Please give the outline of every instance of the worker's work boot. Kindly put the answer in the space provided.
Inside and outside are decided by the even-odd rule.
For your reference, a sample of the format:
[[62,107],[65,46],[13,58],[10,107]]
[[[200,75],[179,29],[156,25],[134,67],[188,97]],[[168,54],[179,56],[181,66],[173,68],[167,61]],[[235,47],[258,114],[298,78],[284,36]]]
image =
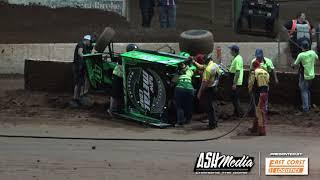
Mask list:
[[69,106],[72,108],[79,108],[80,106],[79,100],[75,99],[74,99],[69,102]]
[[258,131],[258,121],[255,119],[253,122],[252,127],[247,129],[249,130],[248,131],[252,133],[257,133]]

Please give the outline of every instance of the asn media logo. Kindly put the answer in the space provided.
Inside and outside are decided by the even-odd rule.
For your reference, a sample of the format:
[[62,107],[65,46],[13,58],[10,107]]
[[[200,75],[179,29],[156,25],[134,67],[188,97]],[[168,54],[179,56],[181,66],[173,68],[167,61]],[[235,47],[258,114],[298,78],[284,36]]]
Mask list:
[[246,174],[251,171],[251,170],[255,163],[254,162],[254,157],[251,157],[247,155],[244,155],[240,157],[236,157],[232,155],[225,155],[221,153],[217,152],[201,152],[198,157],[194,168],[194,172],[197,174]]
[[[272,157],[266,158],[265,166],[266,166],[265,170],[265,174],[268,175],[303,175],[308,175],[308,158],[304,157],[291,157],[294,156],[298,156],[296,155],[292,155],[289,153],[273,153],[270,155],[275,156],[279,156],[277,157]],[[296,153],[300,156],[301,156],[302,153]],[[278,157],[280,156],[290,156],[288,157]]]

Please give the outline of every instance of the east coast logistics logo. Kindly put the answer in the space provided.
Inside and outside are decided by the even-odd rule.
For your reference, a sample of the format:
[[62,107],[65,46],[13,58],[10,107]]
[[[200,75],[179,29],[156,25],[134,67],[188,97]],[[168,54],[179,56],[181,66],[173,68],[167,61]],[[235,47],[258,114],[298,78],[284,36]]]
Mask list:
[[246,174],[251,171],[251,170],[254,165],[254,157],[251,157],[247,155],[244,155],[240,157],[236,157],[232,155],[225,155],[218,152],[201,152],[198,157],[194,168],[194,172],[197,174]]
[[283,176],[290,175],[308,175],[308,158],[304,157],[301,157],[303,153],[272,153],[269,155],[273,157],[270,157],[266,158],[265,165],[265,174],[268,175],[285,175]]

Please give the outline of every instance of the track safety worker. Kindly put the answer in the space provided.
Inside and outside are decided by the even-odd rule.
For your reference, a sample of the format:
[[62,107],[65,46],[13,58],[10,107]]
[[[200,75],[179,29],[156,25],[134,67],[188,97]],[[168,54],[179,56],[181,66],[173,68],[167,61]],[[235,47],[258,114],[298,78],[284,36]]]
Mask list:
[[219,79],[223,72],[220,68],[220,66],[214,62],[211,55],[209,55],[204,59],[206,60],[205,65],[202,65],[193,60],[193,62],[198,69],[203,70],[204,70],[202,78],[202,80],[200,88],[197,94],[197,98],[199,99],[203,97],[203,100],[204,98],[206,102],[205,104],[205,108],[208,115],[209,123],[208,128],[210,129],[214,129],[218,126],[217,122],[216,111],[215,113],[214,103],[216,95],[218,89]]
[[[315,68],[316,62],[319,58],[316,52],[312,50],[307,50],[309,49],[308,45],[310,45],[306,43],[302,45],[304,51],[300,53],[295,61],[292,65],[293,67],[296,66],[300,66],[299,71],[299,86],[301,94],[302,106],[302,112],[306,113],[310,111],[311,105],[311,95],[310,90],[312,82],[312,81],[315,77]],[[299,113],[296,115],[302,114],[304,113]]]
[[231,97],[232,95],[232,101],[234,108],[234,110],[233,115],[237,117],[242,117],[242,110],[240,106],[239,93],[240,90],[243,82],[243,71],[244,73],[243,64],[243,59],[241,55],[239,53],[239,46],[235,45],[233,45],[229,47],[230,51],[230,55],[231,54],[233,59],[232,60],[229,70],[230,76],[232,80],[232,92]]
[[268,118],[267,113],[268,115],[267,107],[268,109],[268,102],[269,80],[269,73],[261,67],[261,65],[259,61],[255,61],[252,66],[253,66],[253,70],[250,73],[248,87],[249,93],[251,93],[255,90],[255,96],[257,104],[256,109],[256,117],[253,123],[252,128],[249,128],[249,130],[248,135],[252,135],[265,136],[266,134],[266,122]]
[[307,20],[306,15],[304,12],[300,12],[297,14],[297,18],[289,21],[284,25],[285,30],[289,32],[288,33],[290,39],[289,43],[291,52],[294,59],[296,59],[297,56],[301,51],[302,50],[300,46],[301,46],[303,41],[305,41],[309,43],[308,49],[311,49],[312,41],[311,35],[315,34],[315,29],[314,29],[312,24]]
[[86,84],[88,84],[86,77],[85,64],[83,57],[85,54],[89,54],[92,52],[93,48],[91,41],[92,40],[91,35],[85,35],[81,41],[77,44],[74,53],[73,70],[74,84],[75,82],[74,89],[74,94],[73,99],[70,103],[71,106],[76,107],[81,106],[83,103],[83,97],[85,94],[86,88]]
[[[108,110],[107,110],[110,116],[111,116],[115,113],[118,113],[122,111],[123,107],[124,99],[124,95],[123,90],[124,92],[123,83],[123,70],[122,61],[121,57],[114,57],[117,58],[117,64],[114,69],[113,71],[112,80],[112,88],[110,100],[110,105]],[[134,44],[129,44],[126,48],[126,50],[127,52],[132,51],[139,48],[138,47],[138,46]]]
[[191,122],[193,110],[193,103],[194,93],[195,91],[192,82],[192,78],[194,74],[193,70],[187,65],[183,63],[182,63],[180,64],[179,65],[179,75],[175,77],[174,76],[173,82],[177,83],[176,84],[175,88],[174,95],[177,111],[177,122],[176,127],[181,127],[185,124],[189,124]]
[[251,69],[252,69],[252,65],[256,60],[259,61],[262,69],[266,70],[269,74],[273,74],[274,81],[277,85],[279,82],[275,68],[275,67],[271,59],[264,56],[264,53],[262,49],[258,48],[257,48],[255,52],[255,58],[251,61],[250,68]]
[[[260,62],[260,67],[265,70],[270,74],[273,74],[273,76],[275,84],[279,84],[279,82],[275,68],[273,63],[271,59],[266,57],[264,57],[264,53],[262,49],[258,48],[257,48],[255,52],[255,58],[251,61],[250,68],[251,72],[253,69],[253,63],[257,61]],[[251,112],[255,114],[256,112],[256,101],[253,102],[251,109],[252,110]]]

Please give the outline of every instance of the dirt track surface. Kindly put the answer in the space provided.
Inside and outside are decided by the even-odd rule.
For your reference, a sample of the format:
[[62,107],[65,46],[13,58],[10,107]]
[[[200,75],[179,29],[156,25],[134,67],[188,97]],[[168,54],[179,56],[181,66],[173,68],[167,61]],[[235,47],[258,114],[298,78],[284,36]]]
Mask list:
[[[30,139],[10,138],[0,138],[0,179],[23,179],[27,180],[42,179],[73,179],[77,180],[98,179],[211,179],[221,179],[225,180],[234,179],[279,179],[279,177],[264,177],[264,159],[270,152],[301,152],[310,158],[308,177],[281,177],[286,180],[305,179],[317,180],[320,176],[320,160],[318,155],[320,151],[320,143],[319,121],[320,111],[316,108],[309,116],[294,116],[295,108],[288,106],[284,107],[276,106],[271,106],[271,113],[268,129],[268,137],[252,137],[242,136],[238,134],[246,131],[252,118],[245,119],[243,124],[233,133],[216,141],[192,143],[134,142],[71,140]],[[182,139],[206,138],[220,135],[228,131],[238,123],[239,119],[230,118],[227,114],[220,115],[219,129],[211,131],[205,129],[206,124],[196,120],[190,125],[181,129],[170,128],[166,129],[161,129],[146,127],[135,123],[117,119],[112,119],[104,113],[104,105],[105,97],[97,96],[89,96],[96,102],[90,107],[79,109],[72,109],[66,106],[71,94],[57,94],[42,92],[32,92],[23,90],[24,81],[22,77],[9,75],[0,77],[0,134],[69,137],[113,138],[159,138]],[[262,176],[259,177],[258,164],[254,167],[249,176],[198,176],[193,173],[194,164],[198,153],[206,151],[220,152],[237,155],[248,154],[258,159],[258,152],[261,152],[262,161],[261,168]],[[230,103],[220,102],[218,111],[230,114],[231,110]]]
[[[0,8],[1,15],[0,20],[2,24],[0,31],[0,43],[50,43],[75,42],[79,41],[80,37],[88,33],[99,33],[107,26],[114,27],[118,33],[114,41],[121,42],[176,42],[181,32],[185,30],[198,28],[210,30],[214,33],[215,41],[225,42],[246,41],[275,41],[269,38],[235,34],[232,29],[231,16],[232,12],[231,4],[231,0],[226,0],[217,2],[215,15],[217,20],[212,25],[208,19],[209,9],[204,0],[179,4],[177,11],[177,30],[159,30],[158,15],[157,11],[153,21],[151,29],[141,29],[140,12],[137,1],[133,2],[131,7],[132,17],[131,23],[126,22],[125,18],[121,17],[114,13],[97,10],[91,10],[71,8],[66,8],[50,9],[45,7],[31,6],[26,7],[1,3]],[[293,17],[300,11],[306,11],[309,18],[315,24],[320,21],[319,14],[320,1],[316,0],[308,0],[302,1],[292,0],[290,1],[281,1],[280,23],[282,24]]]

